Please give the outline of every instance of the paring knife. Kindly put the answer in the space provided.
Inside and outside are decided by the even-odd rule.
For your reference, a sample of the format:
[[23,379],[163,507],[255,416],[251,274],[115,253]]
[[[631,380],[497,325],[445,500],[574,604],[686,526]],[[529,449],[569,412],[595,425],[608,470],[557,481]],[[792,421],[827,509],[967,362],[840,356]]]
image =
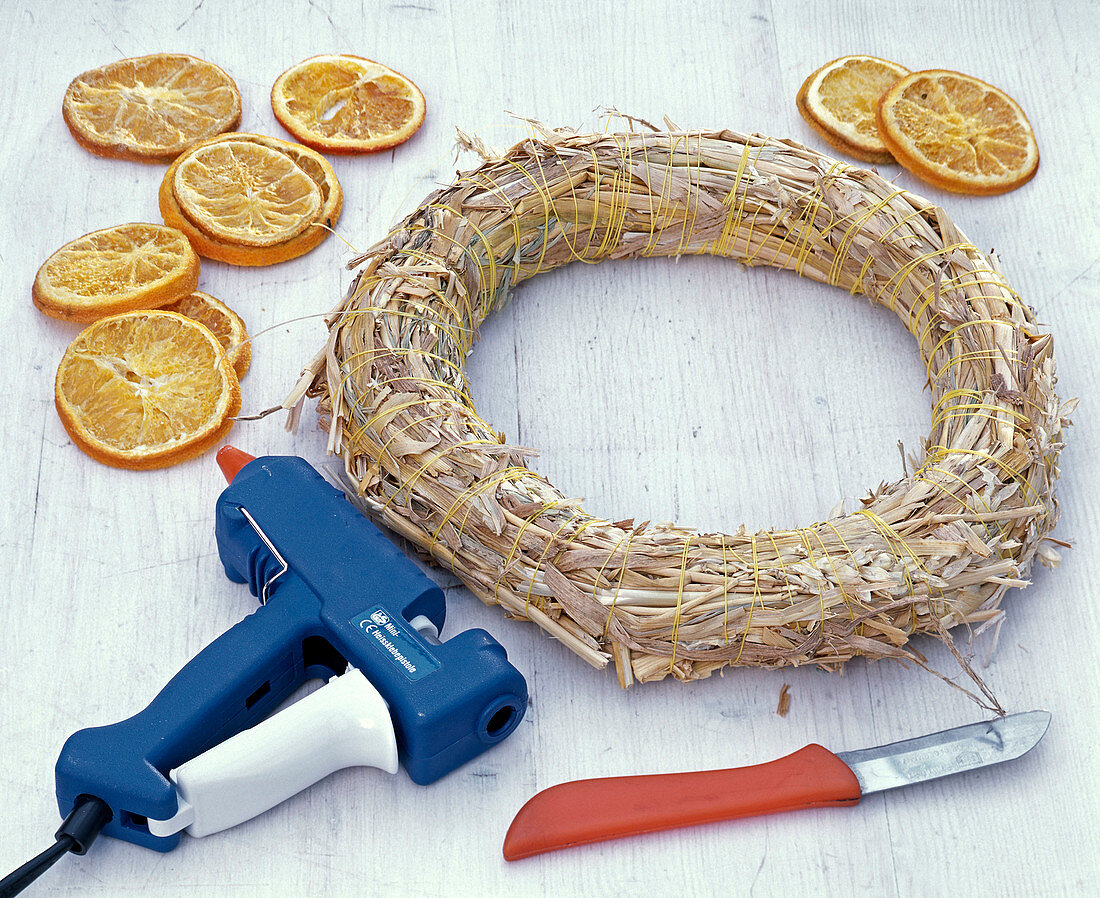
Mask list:
[[1020,757],[1036,745],[1049,727],[1051,714],[1036,709],[869,749],[834,753],[814,743],[778,760],[748,767],[696,772],[589,779],[564,783],[539,792],[520,809],[506,835],[502,852],[509,861],[557,849],[661,830],[803,808],[857,804],[863,795],[984,767]]

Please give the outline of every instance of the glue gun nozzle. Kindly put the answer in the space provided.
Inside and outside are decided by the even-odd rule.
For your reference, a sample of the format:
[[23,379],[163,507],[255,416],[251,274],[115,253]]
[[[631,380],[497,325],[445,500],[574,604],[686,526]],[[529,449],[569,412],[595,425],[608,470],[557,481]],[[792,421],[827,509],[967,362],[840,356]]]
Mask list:
[[226,445],[217,452],[216,459],[225,477],[227,482],[232,482],[236,475],[244,466],[253,461],[255,457],[230,445]]

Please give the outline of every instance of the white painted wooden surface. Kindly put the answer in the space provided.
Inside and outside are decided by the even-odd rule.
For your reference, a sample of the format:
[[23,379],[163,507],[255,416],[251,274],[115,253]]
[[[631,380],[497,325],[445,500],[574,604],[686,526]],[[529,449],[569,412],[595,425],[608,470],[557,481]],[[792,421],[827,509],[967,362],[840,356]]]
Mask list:
[[[844,52],[871,52],[916,68],[960,68],[1007,88],[1031,115],[1043,157],[1034,182],[1004,197],[972,199],[943,194],[894,169],[899,183],[941,201],[972,240],[1001,254],[1008,278],[1056,334],[1062,395],[1084,398],[1063,459],[1061,536],[1076,543],[1061,569],[1006,597],[1008,617],[984,675],[1008,710],[1048,707],[1055,720],[1035,752],[1013,765],[869,798],[858,809],[803,812],[636,838],[505,864],[499,848],[512,814],[538,789],[569,778],[754,764],[816,741],[842,751],[972,721],[981,713],[961,695],[923,672],[855,662],[842,677],[811,670],[733,672],[691,685],[669,682],[620,691],[612,673],[598,674],[532,628],[506,621],[437,571],[451,598],[448,630],[487,626],[529,678],[533,704],[520,730],[501,746],[429,789],[370,770],[344,771],[252,823],[161,855],[107,839],[86,858],[67,858],[37,886],[37,894],[258,896],[309,895],[1086,895],[1100,890],[1097,618],[1094,614],[1100,484],[1096,467],[1100,264],[1097,18],[1094,3],[702,2],[293,2],[108,2],[0,3],[0,332],[3,336],[0,477],[0,873],[44,848],[56,825],[51,765],[70,731],[133,714],[199,649],[253,609],[255,600],[221,574],[210,526],[221,479],[211,456],[164,471],[136,475],[99,466],[72,447],[51,406],[54,368],[78,328],[40,316],[29,302],[34,271],[55,248],[84,232],[128,220],[156,220],[160,167],[97,159],[76,146],[59,115],[62,92],[76,73],[123,56],[182,49],[222,64],[244,93],[243,128],[283,136],[267,103],[270,84],[287,65],[316,52],[351,52],[384,61],[415,79],[429,100],[423,131],[392,155],[333,160],[347,197],[340,235],[363,248],[453,171],[455,126],[502,146],[523,135],[506,110],[558,124],[597,128],[602,105],[691,127],[729,126],[817,143],[792,102],[806,73]],[[487,324],[468,367],[483,415],[515,440],[543,449],[537,468],[608,517],[636,515],[718,528],[805,523],[900,471],[896,441],[914,447],[930,422],[922,371],[909,335],[891,316],[845,294],[781,273],[697,258],[574,267],[532,281],[508,310]],[[247,412],[278,402],[324,336],[318,319],[345,290],[342,243],[332,238],[307,257],[265,270],[204,263],[200,286],[238,308],[258,337],[243,392]],[[231,441],[255,454],[295,452],[322,463],[323,443],[311,414],[295,437],[273,418],[236,427]],[[930,641],[919,645],[944,671],[955,672],[945,651]],[[782,684],[792,686],[789,716],[774,713]],[[972,647],[981,661],[993,645],[985,636]]]

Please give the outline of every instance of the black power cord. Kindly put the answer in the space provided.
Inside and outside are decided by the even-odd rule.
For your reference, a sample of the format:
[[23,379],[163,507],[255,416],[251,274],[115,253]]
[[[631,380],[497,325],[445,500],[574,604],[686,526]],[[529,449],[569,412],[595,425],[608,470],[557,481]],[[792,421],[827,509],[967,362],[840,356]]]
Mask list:
[[109,805],[94,796],[82,796],[75,804],[73,809],[65,819],[55,835],[56,843],[0,881],[0,898],[11,898],[21,892],[64,855],[70,852],[84,856],[112,815]]

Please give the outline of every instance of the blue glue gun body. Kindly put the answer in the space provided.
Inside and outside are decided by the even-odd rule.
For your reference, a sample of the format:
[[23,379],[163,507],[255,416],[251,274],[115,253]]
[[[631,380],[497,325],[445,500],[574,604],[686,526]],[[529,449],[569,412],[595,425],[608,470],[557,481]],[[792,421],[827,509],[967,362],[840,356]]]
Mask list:
[[[424,618],[439,632],[445,621],[444,593],[306,462],[298,457],[262,457],[245,464],[217,501],[215,529],[220,558],[230,579],[247,584],[263,605],[192,658],[142,712],[117,724],[81,730],[67,740],[56,766],[56,792],[63,817],[83,794],[98,797],[109,805],[113,815],[103,833],[164,852],[178,844],[179,834],[160,838],[148,830],[147,819],[167,819],[177,812],[177,797],[168,772],[266,717],[304,680],[341,674],[349,663],[361,671],[388,703],[402,764],[414,782],[428,785],[510,735],[523,716],[528,696],[524,677],[508,662],[505,650],[485,630],[467,630],[440,644],[424,639],[412,622]],[[303,733],[302,738],[324,738],[323,734]]]

